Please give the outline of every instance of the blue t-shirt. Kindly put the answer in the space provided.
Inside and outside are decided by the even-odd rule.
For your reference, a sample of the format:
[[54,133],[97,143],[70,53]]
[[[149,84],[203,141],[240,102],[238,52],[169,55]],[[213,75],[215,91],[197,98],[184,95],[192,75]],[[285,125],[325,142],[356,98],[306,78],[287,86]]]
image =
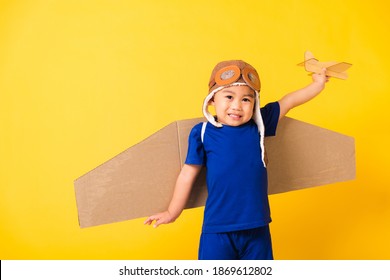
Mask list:
[[[267,171],[263,164],[261,157],[260,139],[257,124],[251,119],[249,122],[237,127],[225,125],[219,128],[207,123],[202,144],[201,135],[202,123],[195,125],[191,131],[189,138],[189,143],[186,164],[205,165],[207,169],[207,182],[208,196],[205,207],[203,226],[203,233],[216,233],[250,229],[266,225],[271,222],[268,197]],[[265,136],[275,136],[280,110],[278,102],[268,104],[260,110],[265,128]]]

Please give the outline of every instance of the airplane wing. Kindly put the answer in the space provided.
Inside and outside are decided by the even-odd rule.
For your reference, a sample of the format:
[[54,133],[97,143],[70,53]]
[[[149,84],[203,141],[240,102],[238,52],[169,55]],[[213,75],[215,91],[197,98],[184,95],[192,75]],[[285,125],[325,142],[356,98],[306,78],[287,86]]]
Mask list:
[[[205,120],[201,118],[173,122],[136,145],[131,147],[85,174],[74,181],[76,199],[80,228],[89,227],[143,217],[166,210],[172,196],[176,179],[185,160],[188,144],[188,135],[194,125]],[[265,137],[265,145],[269,162],[267,167],[269,186],[269,194],[275,194],[354,179],[355,175],[355,147],[353,138],[325,129],[290,118],[284,117],[280,122],[277,129],[277,137]],[[186,208],[204,206],[207,195],[205,169],[204,167],[194,186]]]
[[331,71],[340,73],[345,71],[351,67],[352,65],[352,64],[344,62],[342,62],[340,63],[334,64],[328,67],[327,66],[327,70],[329,70]]

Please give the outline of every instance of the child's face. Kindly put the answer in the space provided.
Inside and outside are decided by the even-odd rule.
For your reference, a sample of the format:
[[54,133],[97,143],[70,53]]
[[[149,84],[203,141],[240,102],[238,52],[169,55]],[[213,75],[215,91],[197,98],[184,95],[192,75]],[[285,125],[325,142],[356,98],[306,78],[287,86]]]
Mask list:
[[254,108],[255,100],[255,94],[253,90],[247,86],[233,86],[222,89],[215,94],[213,99],[211,103],[215,108],[215,110],[219,123],[231,126],[239,126],[249,121],[252,117]]

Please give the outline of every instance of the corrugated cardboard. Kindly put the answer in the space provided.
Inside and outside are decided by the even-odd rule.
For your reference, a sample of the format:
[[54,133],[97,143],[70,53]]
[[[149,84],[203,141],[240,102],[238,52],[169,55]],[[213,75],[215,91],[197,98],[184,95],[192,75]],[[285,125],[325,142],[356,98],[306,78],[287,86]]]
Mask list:
[[[87,227],[144,217],[167,209],[172,195],[177,176],[186,157],[189,132],[194,125],[205,120],[201,118],[178,121],[170,124],[138,144],[133,146],[74,181],[80,227]],[[265,144],[268,157],[269,194],[273,194],[355,179],[355,147],[353,138],[325,129],[286,117],[279,122],[276,137],[266,137]],[[207,194],[205,183],[205,169],[203,169],[195,184],[186,209],[204,205]]]

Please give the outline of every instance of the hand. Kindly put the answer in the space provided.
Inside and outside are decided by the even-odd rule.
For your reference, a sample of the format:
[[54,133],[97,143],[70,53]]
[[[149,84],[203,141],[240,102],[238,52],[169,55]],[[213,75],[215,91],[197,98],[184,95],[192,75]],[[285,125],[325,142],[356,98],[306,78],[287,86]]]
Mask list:
[[150,225],[154,222],[152,221],[156,221],[156,223],[152,226],[155,228],[162,224],[166,224],[174,222],[175,220],[172,216],[168,211],[165,211],[151,216],[147,218],[144,222],[145,225]]
[[319,85],[319,86],[323,88],[325,87],[325,83],[329,81],[329,76],[326,76],[326,68],[322,68],[320,73],[313,73],[312,76],[313,82]]

